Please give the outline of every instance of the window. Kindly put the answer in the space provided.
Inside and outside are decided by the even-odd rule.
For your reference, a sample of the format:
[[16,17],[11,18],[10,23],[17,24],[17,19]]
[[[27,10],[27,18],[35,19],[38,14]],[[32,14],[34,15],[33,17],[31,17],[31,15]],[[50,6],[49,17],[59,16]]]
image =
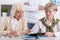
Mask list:
[[7,8],[8,9],[7,16],[10,16],[10,12],[11,12],[12,5],[1,5],[1,16],[3,16],[2,11],[2,9]]

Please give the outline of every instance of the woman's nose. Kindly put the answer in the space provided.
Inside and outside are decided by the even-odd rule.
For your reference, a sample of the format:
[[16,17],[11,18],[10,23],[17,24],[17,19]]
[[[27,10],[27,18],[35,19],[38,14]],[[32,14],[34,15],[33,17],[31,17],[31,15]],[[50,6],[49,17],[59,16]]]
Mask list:
[[48,11],[47,15],[50,15]]

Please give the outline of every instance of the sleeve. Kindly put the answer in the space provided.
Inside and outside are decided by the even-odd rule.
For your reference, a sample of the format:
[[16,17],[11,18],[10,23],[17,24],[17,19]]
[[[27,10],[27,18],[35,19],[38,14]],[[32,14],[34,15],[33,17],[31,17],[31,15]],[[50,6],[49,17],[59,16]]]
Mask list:
[[28,29],[27,24],[26,18],[23,16],[22,19],[22,30],[20,31],[21,30],[16,31],[18,32],[18,35],[24,35],[27,29]]
[[23,31],[24,31],[29,28],[27,26],[27,21],[25,15],[23,17],[23,25],[22,23],[23,27]]
[[33,27],[31,30],[31,33],[38,33],[39,29],[39,25],[40,27],[39,22],[37,22]]
[[11,23],[11,18],[9,16],[7,19],[6,28],[7,26],[7,31],[11,31],[12,29],[11,30],[11,25],[10,21]]
[[[7,26],[8,25],[8,22],[7,21],[8,21],[7,18],[4,19],[4,22],[2,22],[3,23],[1,27],[3,27],[3,29],[2,28],[0,29],[1,31],[0,31],[0,35],[5,35],[10,32],[9,28],[8,28],[9,26]],[[1,29],[2,29],[2,30]]]
[[60,36],[60,22],[59,20],[57,27],[58,25],[58,32],[54,32],[55,36],[58,37]]

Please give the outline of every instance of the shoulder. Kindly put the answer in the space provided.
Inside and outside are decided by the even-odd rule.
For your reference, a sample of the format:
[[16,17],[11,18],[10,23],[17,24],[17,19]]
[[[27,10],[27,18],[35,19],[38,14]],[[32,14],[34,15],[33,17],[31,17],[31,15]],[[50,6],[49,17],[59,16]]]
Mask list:
[[53,20],[56,22],[60,22],[60,19],[55,18],[57,19]]
[[60,25],[60,19],[56,19],[56,20]]
[[60,21],[60,19],[55,19],[58,21]]

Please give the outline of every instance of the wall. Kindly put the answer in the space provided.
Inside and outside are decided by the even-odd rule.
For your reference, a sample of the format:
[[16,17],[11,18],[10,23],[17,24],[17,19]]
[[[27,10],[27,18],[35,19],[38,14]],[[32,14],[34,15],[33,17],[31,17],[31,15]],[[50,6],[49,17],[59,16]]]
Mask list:
[[[23,0],[0,0],[0,4],[12,4],[17,2],[21,3],[19,2],[23,3],[25,1]],[[24,0],[26,1],[28,0]]]
[[[19,3],[21,2],[22,3],[24,2],[24,0],[0,0],[0,5],[2,5],[2,4],[7,4],[7,5],[10,5],[10,4],[16,3],[16,2],[19,2]],[[60,6],[58,6],[58,10],[57,13],[55,15],[55,17],[60,19]],[[1,10],[0,10],[0,13],[1,13]],[[25,0],[26,2],[27,0]],[[0,7],[1,7],[1,6]],[[0,8],[1,9],[1,8]]]
[[[19,2],[23,3],[25,1],[23,0],[0,0],[0,17],[1,15],[1,5],[11,5],[17,2],[18,2],[21,3]],[[26,1],[28,0],[24,0]]]
[[58,10],[55,14],[55,17],[60,19],[60,6],[58,6]]

